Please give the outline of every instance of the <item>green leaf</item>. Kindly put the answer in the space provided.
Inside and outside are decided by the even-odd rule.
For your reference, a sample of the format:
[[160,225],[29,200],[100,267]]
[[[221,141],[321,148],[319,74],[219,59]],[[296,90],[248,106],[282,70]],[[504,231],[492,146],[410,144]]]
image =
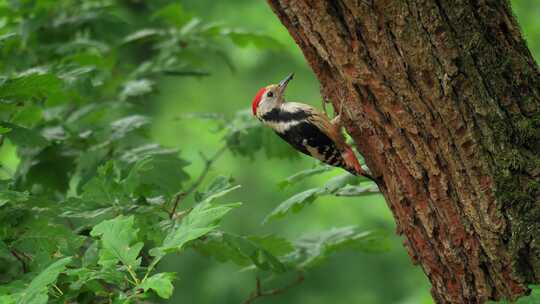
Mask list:
[[66,265],[72,261],[72,257],[67,257],[59,260],[51,264],[32,280],[28,287],[23,291],[20,297],[17,302],[19,304],[44,304],[48,302],[48,287],[55,282],[59,274],[65,270]]
[[232,186],[233,179],[229,177],[222,176],[218,176],[218,177],[214,179],[210,185],[208,186],[206,190],[200,193],[196,193],[196,200],[199,202],[208,199],[212,200],[228,193],[239,188],[239,186]]
[[193,18],[193,16],[184,10],[182,6],[178,3],[171,3],[156,11],[150,18],[153,21],[157,20],[161,20],[169,24],[173,25],[177,27],[181,27]]
[[15,304],[16,302],[15,298],[11,295],[8,295],[0,294],[0,303],[7,304]]
[[89,195],[82,198],[74,197],[70,197],[62,202],[62,212],[58,215],[61,217],[82,219],[89,222],[94,223],[100,222],[100,219],[109,219],[118,209],[114,207],[114,202],[109,201],[105,196],[100,200],[101,195],[92,196]]
[[135,41],[148,39],[152,37],[154,38],[163,34],[161,30],[155,29],[147,28],[145,29],[139,30],[130,34],[122,40],[122,43],[129,43]]
[[278,186],[282,189],[286,188],[286,187],[294,184],[305,179],[306,178],[319,174],[327,172],[335,168],[329,166],[323,165],[325,166],[319,166],[315,168],[304,170],[297,173],[291,176],[280,182],[279,182]]
[[113,219],[104,221],[94,227],[90,233],[91,236],[100,237],[99,264],[105,267],[110,267],[116,265],[119,261],[130,269],[136,270],[139,266],[141,261],[138,257],[139,253],[143,246],[143,242],[137,242],[138,238],[137,236],[138,230],[134,228],[134,216],[125,217],[121,215]]
[[[75,290],[79,290],[85,285],[90,285],[93,281],[97,280],[101,280],[107,283],[112,284],[119,285],[125,282],[125,275],[121,272],[116,269],[101,269],[97,270],[85,268],[74,268],[66,271],[66,274],[72,278],[70,289]],[[101,284],[98,285],[101,287]]]
[[294,250],[294,246],[286,239],[282,237],[274,235],[267,235],[265,236],[249,236],[247,237],[250,241],[267,250],[276,256],[281,256],[289,253]]
[[76,195],[80,193],[83,186],[89,182],[92,178],[96,176],[99,167],[106,158],[108,150],[104,148],[98,147],[100,148],[91,148],[80,153],[76,161],[76,165],[74,173],[71,177],[69,184],[70,184],[70,190],[69,195]]
[[110,57],[106,57],[96,52],[92,52],[82,51],[84,52],[73,54],[74,55],[69,55],[63,58],[63,61],[73,63],[83,67],[88,67],[106,70],[112,68],[114,63],[114,59]]
[[269,251],[246,238],[232,234],[225,234],[224,239],[227,244],[236,250],[242,255],[248,258],[252,261],[255,266],[262,270],[269,270],[278,273],[284,273],[287,269],[284,264],[283,264]]
[[205,238],[193,243],[193,248],[197,250],[200,253],[207,256],[212,257],[218,261],[223,262],[231,261],[237,265],[245,267],[251,265],[252,261],[237,248],[228,242],[225,236],[229,233],[221,231],[214,231],[207,234]]
[[348,185],[354,185],[358,184],[359,180],[359,178],[358,177],[348,173],[346,173],[334,177],[327,181],[322,188],[321,195],[322,193],[327,194],[333,194],[337,192],[339,190]]
[[147,79],[141,79],[129,81],[125,84],[123,89],[120,95],[120,100],[125,100],[131,97],[135,97],[145,95],[151,93],[153,90],[154,82]]
[[376,184],[372,183],[371,185],[365,186],[358,186],[346,185],[341,188],[334,193],[336,196],[357,197],[369,195],[380,192]]
[[38,124],[43,118],[45,112],[43,107],[35,104],[27,104],[23,107],[19,107],[12,117],[8,119],[11,123],[16,124],[22,126],[33,126]]
[[111,139],[114,140],[120,139],[126,136],[128,133],[146,126],[150,123],[150,119],[146,116],[140,115],[132,115],[120,119],[115,121],[111,123],[112,134],[111,135]]
[[0,35],[0,45],[6,40],[12,39],[20,35],[16,34],[18,33],[11,32],[9,33],[8,33]]
[[12,129],[8,127],[0,126],[0,134],[4,134],[10,132]]
[[25,75],[10,79],[1,85],[0,86],[0,101],[5,100],[11,100],[23,102],[35,98],[40,98],[50,97],[60,92],[62,88],[62,82],[59,78],[52,74],[44,73],[45,74],[34,73],[30,73]]
[[12,130],[5,135],[15,145],[22,148],[40,148],[44,147],[48,145],[48,141],[36,131],[23,127],[13,124],[5,122],[0,122],[0,127],[7,128]]
[[110,204],[114,202],[123,201],[128,199],[124,191],[124,187],[121,182],[120,172],[114,161],[109,161],[98,168],[97,173],[83,188],[82,199],[88,201],[93,201],[102,202]]
[[256,33],[239,30],[223,30],[222,35],[230,38],[233,43],[240,47],[246,47],[253,44],[256,48],[267,49],[279,49],[283,47],[283,45],[271,36],[259,33]]
[[220,261],[231,261],[241,266],[255,265],[258,269],[271,271],[278,273],[286,272],[287,268],[278,258],[293,251],[293,246],[285,239],[273,236],[268,236],[262,237],[252,236],[246,237],[218,231],[211,233],[203,240],[193,245],[196,249],[206,255],[211,256]]
[[168,149],[164,148],[157,144],[151,143],[149,144],[143,145],[126,151],[121,155],[120,160],[127,163],[131,164],[145,159],[150,156],[163,155],[170,156],[174,156],[178,155],[178,149]]
[[225,136],[225,140],[229,149],[232,153],[253,158],[256,152],[262,149],[268,158],[286,158],[290,159],[297,158],[300,154],[268,128],[264,127],[261,123],[253,119],[252,115],[247,111],[238,111],[232,121],[225,123],[224,127],[226,132]]
[[175,278],[176,274],[171,272],[165,272],[161,273],[158,273],[152,276],[145,279],[137,288],[142,288],[145,292],[151,289],[155,291],[161,298],[167,299],[171,297],[173,292],[173,286],[172,282]]
[[299,211],[309,204],[313,203],[318,197],[325,195],[348,196],[357,196],[361,194],[370,194],[378,191],[375,184],[368,187],[354,187],[351,185],[357,185],[361,180],[356,176],[347,173],[336,176],[327,181],[322,187],[309,189],[294,195],[280,204],[264,219],[263,223],[265,223],[272,219],[282,217],[290,211],[295,212]]
[[[187,242],[197,239],[216,229],[218,226],[220,220],[231,210],[241,205],[241,203],[214,205],[210,203],[211,198],[210,197],[198,204],[184,217],[180,223],[174,226],[172,230],[165,238],[162,245],[160,247],[152,249],[150,252],[153,256],[161,256],[165,253],[176,251],[180,251]],[[219,194],[223,195],[226,191],[223,191]]]
[[29,198],[29,193],[25,191],[26,192],[22,192],[10,190],[0,190],[0,206],[1,206],[9,202],[15,203],[19,203],[27,201]]
[[381,251],[387,249],[386,234],[379,231],[359,231],[355,226],[346,226],[348,227],[336,228],[313,235],[305,236],[299,239],[295,243],[296,251],[287,257],[288,262],[301,269],[309,268],[318,265],[332,253],[338,251],[346,249],[354,249],[362,251],[373,252]]
[[82,265],[83,267],[87,267],[92,266],[97,264],[99,259],[99,252],[98,248],[99,246],[98,241],[94,241],[86,250],[82,258]]
[[27,264],[29,271],[40,271],[46,268],[49,264],[60,256],[73,256],[77,255],[84,241],[85,237],[78,235],[66,226],[56,223],[48,218],[36,216],[33,220],[28,222],[19,228],[24,232],[18,235],[16,240],[10,243],[10,247],[20,252],[24,252],[33,258]]
[[240,185],[233,186],[231,183],[233,179],[229,177],[217,176],[207,188],[206,190],[201,193],[197,193],[196,200],[199,202],[203,202],[208,203],[229,193],[240,188]]
[[124,182],[126,188],[126,192],[136,196],[153,197],[163,195],[168,199],[181,190],[181,184],[189,178],[183,168],[189,163],[171,155],[151,155],[139,161],[133,166]]
[[302,209],[305,205],[313,202],[323,191],[319,188],[313,188],[296,194],[280,204],[264,219],[263,224],[274,218],[282,217],[291,210],[294,212],[297,212]]

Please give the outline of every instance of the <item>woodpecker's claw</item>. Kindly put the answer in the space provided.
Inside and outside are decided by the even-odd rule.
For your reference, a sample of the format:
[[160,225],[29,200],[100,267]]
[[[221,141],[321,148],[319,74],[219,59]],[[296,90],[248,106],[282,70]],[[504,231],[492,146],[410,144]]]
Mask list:
[[341,116],[339,113],[338,115],[334,117],[331,121],[332,124],[340,129],[342,125],[341,122]]

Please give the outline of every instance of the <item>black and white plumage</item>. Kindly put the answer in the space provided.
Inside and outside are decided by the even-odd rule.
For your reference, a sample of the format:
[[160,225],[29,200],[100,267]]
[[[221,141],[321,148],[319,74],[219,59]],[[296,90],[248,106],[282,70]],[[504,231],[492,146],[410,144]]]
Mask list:
[[361,167],[352,149],[346,144],[338,117],[331,120],[323,113],[309,105],[295,102],[284,102],[284,92],[288,83],[292,78],[292,74],[276,85],[270,85],[259,90],[252,103],[253,114],[263,123],[275,131],[275,133],[299,151],[332,166],[340,167],[356,175],[361,175],[371,178]]
[[335,142],[327,135],[315,124],[311,120],[315,116],[307,110],[300,110],[296,107],[290,107],[291,103],[287,103],[260,117],[262,121],[273,129],[275,133],[299,151],[305,154],[316,158],[330,165],[338,167],[345,167],[345,163]]

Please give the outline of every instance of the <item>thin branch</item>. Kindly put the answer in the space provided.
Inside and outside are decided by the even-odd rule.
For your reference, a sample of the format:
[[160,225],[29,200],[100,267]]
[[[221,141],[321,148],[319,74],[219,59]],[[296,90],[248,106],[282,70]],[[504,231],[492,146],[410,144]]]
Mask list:
[[198,177],[192,185],[186,191],[180,192],[176,195],[174,200],[172,209],[169,213],[169,218],[173,219],[176,213],[177,208],[181,201],[185,198],[192,194],[201,184],[205,178],[208,174],[212,166],[223,154],[227,148],[226,144],[218,150],[209,158],[208,158],[201,153],[201,157],[203,158],[204,162],[204,167]]
[[200,77],[211,76],[210,72],[205,71],[195,70],[165,70],[164,69],[163,74],[169,76],[193,76]]
[[134,281],[135,285],[134,283],[135,286],[139,285],[139,283],[140,283],[136,274],[133,270],[131,266],[129,265],[127,265],[127,270],[131,277]]
[[265,297],[279,295],[300,284],[304,281],[304,276],[300,273],[297,278],[292,282],[285,286],[272,289],[264,291],[261,285],[261,281],[259,277],[257,277],[256,282],[256,290],[252,292],[246,300],[241,303],[244,304],[250,304],[260,298]]
[[23,273],[28,273],[29,269],[28,270],[28,266],[25,260],[27,257],[24,253],[22,253],[15,249],[11,249],[10,251],[13,256],[21,263],[23,271]]

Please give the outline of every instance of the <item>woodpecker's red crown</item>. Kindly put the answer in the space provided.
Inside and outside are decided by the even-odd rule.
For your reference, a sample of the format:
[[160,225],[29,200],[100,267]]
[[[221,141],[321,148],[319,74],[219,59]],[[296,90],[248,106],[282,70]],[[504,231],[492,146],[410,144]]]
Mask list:
[[266,90],[266,87],[264,87],[260,89],[259,90],[255,96],[252,102],[252,107],[253,115],[256,115],[256,111],[258,106],[262,99],[262,97]]

